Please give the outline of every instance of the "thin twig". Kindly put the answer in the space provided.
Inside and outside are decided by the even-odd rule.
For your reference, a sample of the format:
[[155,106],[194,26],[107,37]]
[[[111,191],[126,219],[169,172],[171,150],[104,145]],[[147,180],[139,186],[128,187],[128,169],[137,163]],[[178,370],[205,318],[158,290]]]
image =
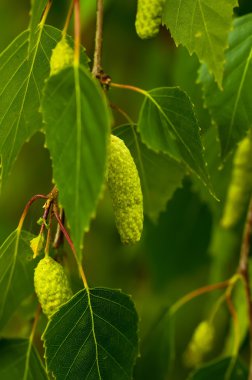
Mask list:
[[[57,228],[55,235],[53,244],[53,248],[58,249],[63,242],[64,236],[59,225],[58,223]],[[59,209],[59,216],[63,225],[64,225],[65,217],[64,209],[61,206]]]
[[96,27],[95,46],[94,57],[93,68],[92,72],[95,77],[99,76],[101,70],[102,44],[103,23],[104,6],[103,1],[104,0],[97,0],[97,10]]
[[43,26],[44,25],[47,18],[49,12],[52,5],[52,0],[48,0],[47,4],[42,15],[40,23],[40,26]]
[[232,277],[231,279],[211,285],[205,286],[197,289],[187,294],[181,298],[170,308],[169,313],[171,315],[175,314],[180,308],[193,299],[197,297],[206,293],[212,292],[212,291],[221,289],[226,288],[232,283],[233,279]]
[[122,84],[111,82],[110,85],[110,87],[118,88],[123,89],[130,90],[141,94],[145,96],[148,96],[148,92],[140,88],[135,86]]
[[20,232],[22,228],[24,221],[27,215],[28,211],[30,207],[36,200],[41,199],[47,199],[48,197],[46,195],[38,194],[34,196],[27,202],[27,203],[24,209],[20,219],[19,222],[17,229]]
[[67,33],[68,28],[70,23],[73,11],[74,5],[74,0],[72,0],[71,4],[69,8],[65,23],[64,27],[62,31],[62,36],[65,37]]
[[125,111],[121,108],[115,104],[111,102],[110,103],[110,107],[115,110],[123,116],[127,121],[130,125],[132,125],[137,124],[133,122],[133,121],[127,113],[126,111]]
[[246,296],[247,303],[248,313],[250,344],[250,357],[249,380],[252,380],[252,306],[251,291],[249,277],[249,258],[250,246],[252,227],[252,197],[251,197],[249,206],[245,225],[244,229],[243,238],[240,254],[240,259],[238,269],[238,273],[240,273],[243,279],[245,288]]
[[62,222],[58,213],[58,211],[56,206],[54,203],[53,211],[56,218],[65,237],[74,255],[78,268],[80,274],[85,288],[88,290],[89,289],[87,281],[83,268],[79,259],[73,243],[67,231],[62,223]]
[[80,12],[80,1],[78,0],[74,0],[74,12],[75,10],[74,19],[74,39],[75,43],[74,48],[74,63],[77,67],[79,65],[80,57],[80,47],[81,31]]

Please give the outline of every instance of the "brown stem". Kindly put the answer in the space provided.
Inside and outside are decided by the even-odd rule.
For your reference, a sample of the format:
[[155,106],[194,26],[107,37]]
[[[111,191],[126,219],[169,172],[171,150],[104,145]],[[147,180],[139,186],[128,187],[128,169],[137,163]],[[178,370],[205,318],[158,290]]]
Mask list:
[[65,237],[74,255],[78,268],[80,274],[83,281],[84,287],[87,289],[89,289],[86,277],[82,266],[80,261],[78,257],[73,243],[67,231],[62,223],[62,222],[58,213],[58,211],[56,206],[54,203],[53,211],[56,218]]
[[249,380],[252,380],[252,306],[251,291],[249,279],[249,260],[250,244],[252,228],[252,197],[251,197],[249,206],[245,225],[244,229],[243,238],[240,254],[240,259],[238,269],[238,273],[240,273],[243,279],[244,283],[247,303],[248,310],[249,332],[250,340],[249,338],[250,344],[250,357]]
[[175,314],[180,308],[188,302],[197,297],[206,293],[211,292],[215,290],[226,288],[229,286],[233,279],[231,277],[231,279],[218,283],[211,285],[205,286],[197,289],[187,294],[176,302],[170,309],[169,312],[170,316],[171,315]]
[[97,0],[97,11],[96,26],[95,47],[94,57],[93,68],[92,72],[95,77],[99,76],[99,75],[101,71],[101,66],[102,46],[102,41],[103,25],[103,21],[104,7],[103,0]]
[[138,87],[130,85],[120,84],[112,82],[110,83],[110,87],[112,87],[124,89],[129,90],[140,93],[141,94],[145,96],[148,96],[148,92]]
[[41,199],[47,199],[48,197],[46,195],[38,194],[34,196],[27,202],[27,203],[24,209],[19,222],[17,229],[20,232],[22,228],[24,221],[27,215],[28,211],[30,207],[36,200]]
[[[62,243],[63,245],[64,236],[62,232],[59,224],[58,223],[57,228],[55,235],[53,244],[53,248],[57,249],[59,248]],[[60,206],[59,212],[59,216],[62,223],[64,226],[65,216],[64,209],[61,207]]]
[[41,18],[40,25],[44,25],[45,22],[49,12],[52,5],[52,0],[48,0],[47,4],[44,10],[43,14]]
[[[48,256],[49,254],[50,244],[51,240],[51,236],[52,222],[52,212],[50,212],[49,223],[47,234],[47,237],[45,249],[45,255]],[[50,206],[49,209],[50,211]]]
[[73,11],[74,5],[74,0],[72,0],[71,4],[69,8],[65,23],[64,27],[62,31],[62,35],[65,36],[67,32],[71,19]]
[[40,230],[39,235],[42,235],[45,228],[47,219],[50,211],[51,206],[53,202],[51,199],[49,199],[44,206],[45,210],[42,217],[43,221],[44,221],[41,226]]
[[130,125],[134,125],[135,124],[128,114],[121,108],[115,104],[111,102],[110,103],[110,107],[115,110],[123,116],[127,121]]
[[75,42],[74,49],[74,62],[77,67],[79,65],[80,57],[80,47],[81,31],[80,12],[80,4],[79,0],[74,0],[74,8],[75,12],[74,19],[74,38]]

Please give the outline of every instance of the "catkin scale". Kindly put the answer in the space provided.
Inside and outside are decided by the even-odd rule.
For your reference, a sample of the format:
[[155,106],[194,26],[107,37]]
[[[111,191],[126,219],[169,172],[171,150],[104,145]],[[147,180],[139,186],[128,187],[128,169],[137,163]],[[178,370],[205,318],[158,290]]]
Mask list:
[[34,276],[34,281],[35,291],[37,295],[43,311],[45,315],[49,318],[59,309],[61,305],[67,302],[72,296],[72,292],[66,275],[62,266],[49,256],[45,257],[40,261],[35,269]]
[[236,225],[239,221],[242,216],[245,212],[252,192],[252,146],[250,137],[245,137],[240,143],[237,149],[234,157],[232,175],[231,182],[228,191],[222,219],[221,220],[221,225],[226,228],[230,228]]
[[136,31],[139,37],[143,39],[146,39],[154,37],[158,34],[161,23],[161,17],[165,0],[138,0],[136,19],[135,23]]
[[74,52],[72,48],[69,45],[65,38],[63,37],[57,44],[55,48],[53,49],[50,62],[50,75],[54,75],[58,73],[65,68],[72,65],[74,60]]
[[125,244],[132,244],[137,242],[140,240],[143,226],[143,200],[140,181],[137,169],[129,150],[121,139],[116,136],[111,135],[110,153],[109,158],[107,180],[113,206],[116,225],[122,241]]

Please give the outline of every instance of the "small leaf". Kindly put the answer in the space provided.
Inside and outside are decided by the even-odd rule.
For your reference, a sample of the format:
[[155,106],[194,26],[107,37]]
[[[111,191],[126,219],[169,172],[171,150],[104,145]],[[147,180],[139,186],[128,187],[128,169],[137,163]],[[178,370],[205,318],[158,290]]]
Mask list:
[[224,358],[226,359],[221,359],[207,364],[196,370],[188,377],[188,380],[225,380],[223,379],[232,380],[248,380],[248,371],[241,363],[237,358]]
[[4,339],[0,341],[0,378],[3,380],[12,380],[16,379],[21,380],[30,380],[34,379],[39,380],[46,380],[47,378],[46,372],[34,347],[33,346],[29,352],[29,341],[24,339],[17,340],[19,339],[8,340]]
[[104,96],[89,72],[82,66],[68,68],[53,76],[47,81],[42,102],[42,108],[45,124],[46,143],[51,154],[53,169],[53,176],[59,192],[59,199],[65,210],[67,219],[71,229],[71,237],[80,256],[84,231],[88,230],[91,218],[94,216],[105,178],[106,161],[110,122],[110,117]]
[[179,2],[176,0],[166,0],[163,16],[163,22],[170,30],[171,34],[175,41],[176,45],[182,44],[187,48],[190,54],[196,53],[200,61],[207,64],[209,71],[213,73],[218,84],[221,88],[225,58],[224,57],[224,51],[227,46],[228,34],[232,26],[233,8],[238,4],[237,0],[196,0],[184,0]]
[[193,105],[185,92],[177,88],[159,88],[149,91],[144,101],[140,114],[138,127],[142,140],[148,147],[157,153],[162,152],[174,159],[185,164],[200,177],[203,182],[209,186],[209,180],[203,155],[203,148],[199,132],[199,126],[193,110]]
[[16,229],[7,238],[0,248],[0,295],[1,293],[0,302],[0,328],[2,328],[12,315],[23,300],[34,292],[33,279],[34,269],[38,261],[32,260],[32,252],[29,243],[32,237],[32,235],[24,231],[20,233]]
[[48,371],[54,375],[59,380],[67,379],[70,380],[79,379],[102,380],[128,380],[132,379],[132,372],[138,351],[137,322],[137,315],[133,304],[130,298],[119,291],[101,288],[95,288],[88,290],[83,290],[78,293],[53,316],[47,327],[43,337],[45,348],[46,362]]
[[135,126],[129,125],[116,127],[113,131],[116,135],[123,139],[125,143],[130,150],[136,164],[140,177],[144,203],[144,211],[153,221],[157,221],[159,214],[166,209],[166,204],[172,197],[176,189],[181,186],[182,180],[185,174],[185,168],[167,155],[162,153],[156,153],[148,148],[142,142],[139,134],[136,130]]
[[252,14],[234,19],[234,30],[230,33],[229,42],[229,48],[226,53],[226,62],[223,81],[223,91],[219,90],[212,76],[208,74],[206,67],[202,66],[200,72],[199,81],[202,83],[206,106],[210,109],[212,118],[218,126],[221,145],[222,159],[225,159],[238,143],[245,135],[247,130],[251,127],[252,121],[252,110],[251,106],[252,102],[252,72],[251,68],[252,62]]

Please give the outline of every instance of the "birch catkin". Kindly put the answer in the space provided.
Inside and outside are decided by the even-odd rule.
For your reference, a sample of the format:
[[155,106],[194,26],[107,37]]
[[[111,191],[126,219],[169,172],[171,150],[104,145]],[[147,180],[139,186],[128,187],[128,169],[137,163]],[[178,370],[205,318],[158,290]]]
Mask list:
[[129,150],[121,139],[111,134],[110,156],[108,166],[108,187],[111,195],[115,218],[116,225],[122,241],[125,244],[135,243],[140,240],[143,226],[143,200],[140,181],[136,166]]
[[239,221],[242,216],[246,211],[250,197],[252,193],[252,146],[250,137],[245,137],[240,143],[235,154],[234,158],[232,176],[230,185],[228,191],[223,216],[221,221],[221,225],[226,228],[234,227]]
[[45,315],[49,318],[65,303],[71,298],[72,292],[66,275],[62,266],[49,256],[45,257],[40,261],[35,269],[34,277],[34,281],[35,291],[37,295],[43,311]]
[[143,39],[146,39],[154,37],[158,34],[161,23],[161,17],[165,0],[138,0],[137,11],[135,25],[138,36]]

